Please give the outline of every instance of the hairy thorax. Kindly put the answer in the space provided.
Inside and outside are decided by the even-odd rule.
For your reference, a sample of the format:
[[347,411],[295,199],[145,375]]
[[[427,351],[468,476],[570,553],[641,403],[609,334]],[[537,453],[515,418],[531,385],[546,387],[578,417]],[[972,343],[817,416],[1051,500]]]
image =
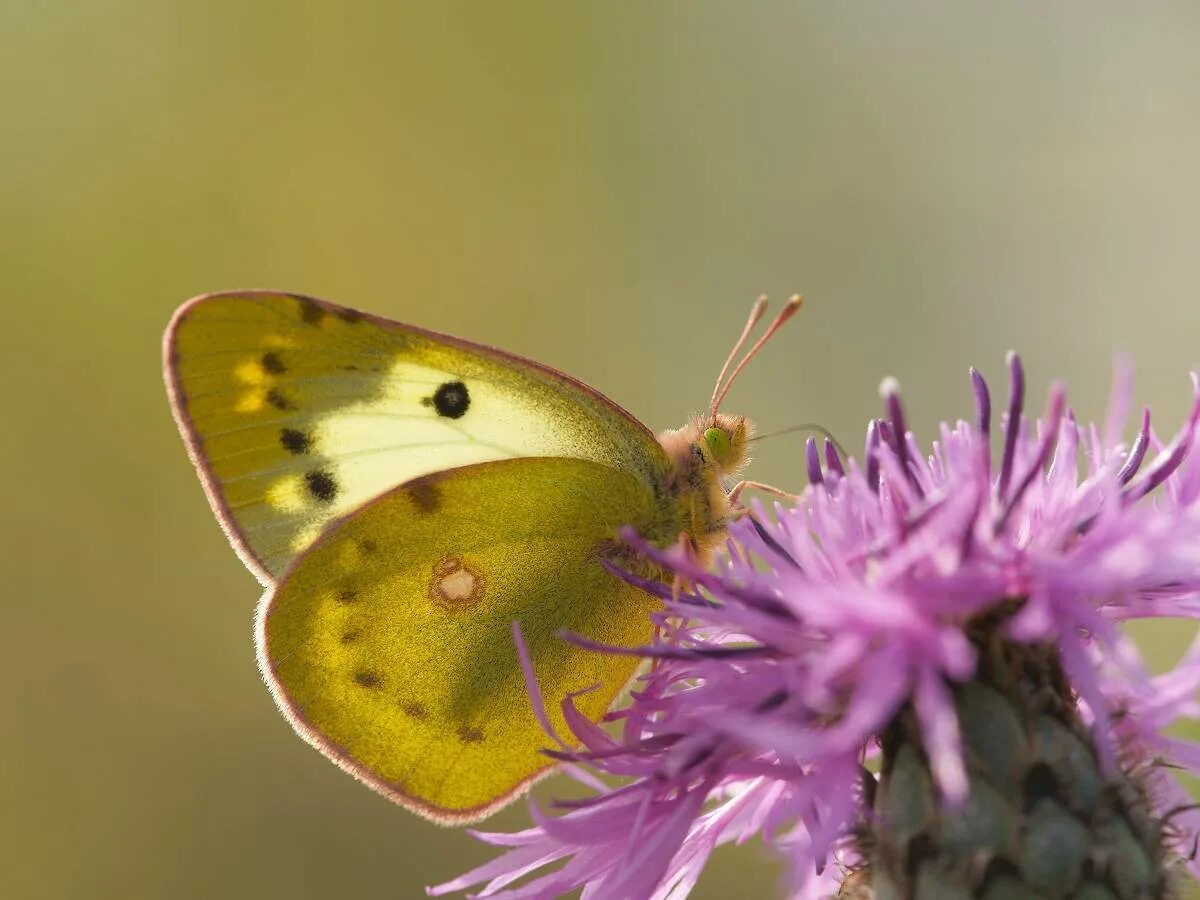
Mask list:
[[700,558],[706,561],[723,540],[725,529],[732,520],[732,509],[728,498],[726,481],[737,476],[748,461],[748,445],[753,435],[753,424],[744,417],[719,414],[696,416],[681,428],[660,432],[658,439],[671,463],[671,468],[663,488],[666,495],[674,499],[672,505],[675,513],[674,532],[685,535]]

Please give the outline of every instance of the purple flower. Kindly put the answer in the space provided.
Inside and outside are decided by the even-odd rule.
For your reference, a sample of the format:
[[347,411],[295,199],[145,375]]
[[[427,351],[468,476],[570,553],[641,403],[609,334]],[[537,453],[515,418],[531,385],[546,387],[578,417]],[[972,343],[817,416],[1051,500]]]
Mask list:
[[[732,528],[727,550],[710,571],[626,533],[639,552],[683,576],[691,588],[676,598],[663,585],[649,584],[664,600],[658,639],[641,653],[652,662],[625,706],[610,713],[618,733],[597,727],[563,703],[576,742],[550,752],[595,791],[552,817],[533,805],[534,828],[514,834],[476,834],[506,850],[503,856],[429,892],[437,895],[483,884],[479,896],[543,899],[583,887],[583,898],[684,897],[717,845],[758,837],[774,845],[789,862],[788,896],[832,897],[846,878],[888,878],[889,853],[962,879],[1094,880],[1116,895],[1166,883],[1164,872],[1194,862],[1200,819],[1175,774],[1200,771],[1200,746],[1167,733],[1179,720],[1200,718],[1200,639],[1169,673],[1152,678],[1119,622],[1148,617],[1200,618],[1200,453],[1196,453],[1200,390],[1187,422],[1164,447],[1144,411],[1132,446],[1119,442],[1130,393],[1128,372],[1119,369],[1110,416],[1103,427],[1078,424],[1061,388],[1052,386],[1042,419],[1023,416],[1024,375],[1012,355],[1010,398],[998,461],[991,452],[991,401],[985,380],[972,370],[976,421],[945,425],[926,453],[907,430],[896,383],[883,383],[886,418],[869,423],[862,465],[810,439],[805,449],[810,488],[771,525],[758,504]],[[1011,770],[1022,801],[1015,812],[987,805]],[[978,838],[966,828],[1009,814],[1013,837]],[[965,839],[975,858],[1007,861],[966,875],[953,856]],[[934,798],[932,812],[902,794],[924,780]],[[1057,828],[1052,860],[1038,855],[1042,827]],[[914,857],[911,829],[931,837],[935,849]],[[1011,719],[1018,740],[1007,750],[1002,726]],[[1080,863],[1072,863],[1072,836],[1081,835]],[[591,771],[620,779],[616,788],[593,777]]]

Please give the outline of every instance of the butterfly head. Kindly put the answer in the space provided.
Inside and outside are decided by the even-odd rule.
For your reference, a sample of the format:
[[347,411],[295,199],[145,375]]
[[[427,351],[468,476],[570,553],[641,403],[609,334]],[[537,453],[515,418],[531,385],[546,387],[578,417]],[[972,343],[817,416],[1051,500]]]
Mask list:
[[753,425],[745,416],[732,416],[719,413],[703,420],[697,429],[700,433],[697,445],[706,463],[714,467],[721,476],[730,475],[739,471],[747,461],[749,443],[753,436]]

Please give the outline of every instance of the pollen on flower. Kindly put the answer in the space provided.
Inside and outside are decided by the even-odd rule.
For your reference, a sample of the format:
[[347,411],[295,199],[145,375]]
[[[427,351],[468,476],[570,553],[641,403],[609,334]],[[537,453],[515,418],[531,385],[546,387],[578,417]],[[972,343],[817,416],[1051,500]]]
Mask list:
[[[759,836],[776,846],[789,862],[794,898],[827,897],[852,888],[889,896],[923,896],[932,885],[962,896],[1101,896],[1125,899],[1169,897],[1182,870],[1199,871],[1200,815],[1176,775],[1200,772],[1200,746],[1166,731],[1182,720],[1200,718],[1200,639],[1172,671],[1152,677],[1119,623],[1148,616],[1200,619],[1200,386],[1193,377],[1193,409],[1171,442],[1155,440],[1145,411],[1130,445],[1120,441],[1119,416],[1104,429],[1078,423],[1060,386],[1051,387],[1041,417],[1026,413],[1024,368],[1015,353],[1007,359],[1010,383],[1000,453],[991,451],[992,401],[987,382],[972,369],[973,420],[944,425],[925,445],[907,430],[898,382],[883,380],[884,417],[870,422],[861,460],[809,442],[804,460],[811,485],[792,508],[755,508],[732,528],[728,552],[710,569],[626,531],[629,547],[694,587],[685,593],[608,563],[609,570],[662,599],[654,642],[638,651],[652,661],[623,707],[609,714],[621,726],[616,735],[594,727],[566,697],[560,702],[574,741],[554,737],[519,630],[517,648],[551,756],[620,780],[611,787],[589,780],[595,793],[517,834],[479,836],[506,849],[498,859],[430,891],[437,895],[481,885],[488,896],[684,896],[717,846]],[[1114,394],[1114,411],[1128,408],[1129,383],[1121,380]],[[575,643],[602,652],[629,652],[573,637]],[[518,895],[504,886],[526,876]]]

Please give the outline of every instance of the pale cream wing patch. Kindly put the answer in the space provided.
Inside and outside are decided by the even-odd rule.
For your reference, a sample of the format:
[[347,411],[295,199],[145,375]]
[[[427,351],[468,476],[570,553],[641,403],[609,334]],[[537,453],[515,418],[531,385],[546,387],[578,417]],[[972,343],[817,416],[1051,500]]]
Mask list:
[[172,321],[165,338],[165,370],[176,418],[213,506],[245,562],[267,584],[333,520],[402,482],[436,471],[503,458],[558,456],[591,460],[631,474],[649,484],[662,477],[669,463],[653,435],[634,418],[598,393],[560,373],[512,355],[301,296],[264,292],[243,292],[202,296],[182,306]]

